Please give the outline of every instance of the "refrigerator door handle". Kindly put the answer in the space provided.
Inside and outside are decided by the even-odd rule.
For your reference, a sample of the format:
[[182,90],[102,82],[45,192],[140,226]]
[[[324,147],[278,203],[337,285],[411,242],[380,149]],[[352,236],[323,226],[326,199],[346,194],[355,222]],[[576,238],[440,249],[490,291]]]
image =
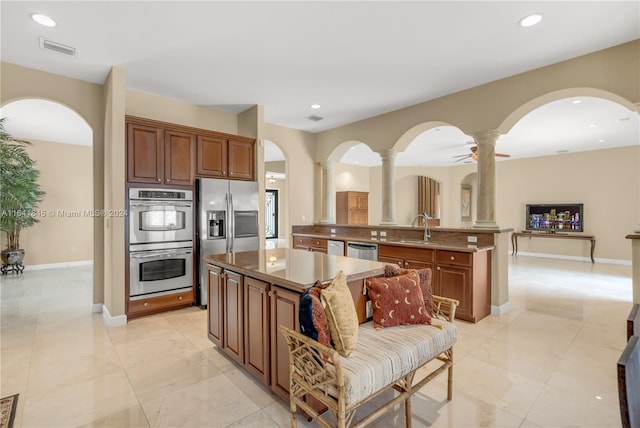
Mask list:
[[226,232],[227,232],[225,241],[226,245],[225,249],[228,254],[231,250],[230,246],[231,228],[231,219],[229,215],[229,214],[231,210],[230,208],[229,193],[226,193],[225,196],[226,212],[229,217],[226,223]]
[[234,250],[234,244],[235,222],[235,217],[233,201],[233,195],[231,192],[229,195],[230,204],[230,208],[229,213],[230,221],[227,223],[230,223],[230,228],[231,228],[229,236],[230,240],[230,249],[232,253]]

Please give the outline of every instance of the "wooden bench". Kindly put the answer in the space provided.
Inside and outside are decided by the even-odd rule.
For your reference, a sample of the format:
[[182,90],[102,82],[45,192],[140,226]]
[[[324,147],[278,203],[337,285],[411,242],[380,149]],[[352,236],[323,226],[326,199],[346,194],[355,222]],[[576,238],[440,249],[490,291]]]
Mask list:
[[[337,351],[284,326],[279,326],[288,343],[290,364],[290,400],[291,426],[296,428],[296,412],[300,409],[324,427],[364,427],[404,401],[406,426],[411,427],[411,396],[444,371],[448,370],[447,400],[452,400],[453,372],[453,346],[456,340],[457,331],[453,322],[458,301],[433,295],[433,318],[432,325],[401,326],[375,330],[372,321],[359,325],[357,349],[348,357],[341,357]],[[353,420],[358,407],[379,396],[391,387],[399,393],[372,413],[355,422]],[[310,397],[322,403],[335,418],[335,422],[327,419],[307,403]],[[439,361],[438,365],[419,381],[414,383],[415,372],[433,360]]]

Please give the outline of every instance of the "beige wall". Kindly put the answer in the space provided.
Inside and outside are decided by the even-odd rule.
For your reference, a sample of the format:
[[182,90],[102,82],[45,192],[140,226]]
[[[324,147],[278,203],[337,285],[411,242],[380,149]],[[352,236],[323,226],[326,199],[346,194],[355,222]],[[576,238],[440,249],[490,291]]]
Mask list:
[[[20,235],[21,248],[26,250],[24,265],[33,265],[87,261],[93,260],[93,217],[85,212],[93,209],[93,189],[91,180],[80,179],[76,177],[92,177],[92,147],[30,140],[33,144],[28,147],[28,151],[40,173],[39,185],[46,195],[38,210],[45,213],[34,226],[23,230]],[[5,236],[2,232],[2,245],[5,246]]]
[[[2,62],[0,66],[0,104],[3,105],[14,100],[30,98],[40,98],[61,103],[75,111],[89,124],[93,132],[93,176],[75,177],[80,180],[93,181],[93,208],[102,210],[104,197],[104,166],[103,162],[104,148],[104,110],[103,87],[99,85]],[[94,290],[93,303],[102,303],[104,290],[103,280],[104,272],[103,262],[104,252],[103,217],[94,217],[93,237],[94,247],[93,255],[94,259],[93,273],[94,277]]]
[[130,90],[126,90],[126,114],[130,115],[177,124],[238,135],[238,120],[235,114],[198,106],[167,98],[151,94]]
[[313,160],[313,154],[315,150],[315,138],[313,134],[266,123],[265,128],[265,134],[264,139],[271,141],[278,146],[285,156],[286,174],[286,182],[289,205],[288,215],[289,221],[286,234],[290,235],[291,225],[298,224],[312,224],[316,210],[314,192],[317,192],[316,187],[317,180],[315,179],[316,167]]

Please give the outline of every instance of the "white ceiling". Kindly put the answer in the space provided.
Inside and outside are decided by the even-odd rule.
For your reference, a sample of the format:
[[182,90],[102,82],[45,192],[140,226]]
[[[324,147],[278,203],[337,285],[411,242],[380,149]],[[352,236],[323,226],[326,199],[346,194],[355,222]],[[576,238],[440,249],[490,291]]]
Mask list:
[[[108,1],[104,2],[36,1],[0,1],[2,61],[102,84],[112,65],[125,68],[128,88],[214,108],[239,111],[253,104],[264,104],[266,122],[313,132],[324,130],[445,95],[491,81],[640,38],[640,1],[501,1],[319,2]],[[584,150],[575,143],[575,128],[569,128],[565,120],[547,126],[539,121],[559,116],[541,109],[541,119],[532,114],[528,130],[522,120],[520,141],[515,130],[500,139],[497,149],[519,157],[519,152],[547,144],[557,147],[560,134],[569,150]],[[470,139],[445,128],[420,136],[430,142],[410,145],[431,150],[418,158],[435,166],[469,149],[463,144]],[[42,50],[39,46],[40,37],[77,48],[77,56],[70,57]],[[545,17],[539,25],[524,30],[516,25],[518,19],[535,11]],[[31,12],[45,13],[58,22],[58,27],[45,29],[28,18]],[[627,124],[635,133],[617,139],[637,141],[637,114],[612,112],[612,117],[633,116]],[[598,125],[609,145],[621,131],[615,126]],[[599,116],[610,107],[593,101],[589,115]],[[571,114],[572,105],[557,105],[560,114]],[[447,138],[448,145],[439,147],[435,133]],[[313,114],[325,118],[317,123],[306,118]],[[533,137],[537,129],[554,131]],[[316,111],[309,107],[313,102],[323,105]],[[404,163],[400,154],[397,163]]]

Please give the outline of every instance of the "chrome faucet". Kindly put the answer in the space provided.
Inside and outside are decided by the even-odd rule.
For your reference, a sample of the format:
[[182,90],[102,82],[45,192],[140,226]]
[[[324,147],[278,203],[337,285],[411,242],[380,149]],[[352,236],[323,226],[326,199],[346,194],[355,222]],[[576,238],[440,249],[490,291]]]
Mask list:
[[420,219],[420,218],[424,219],[424,236],[423,241],[428,241],[431,236],[430,235],[428,228],[428,220],[431,218],[427,212],[419,214],[412,220],[411,227],[415,227],[416,220]]

